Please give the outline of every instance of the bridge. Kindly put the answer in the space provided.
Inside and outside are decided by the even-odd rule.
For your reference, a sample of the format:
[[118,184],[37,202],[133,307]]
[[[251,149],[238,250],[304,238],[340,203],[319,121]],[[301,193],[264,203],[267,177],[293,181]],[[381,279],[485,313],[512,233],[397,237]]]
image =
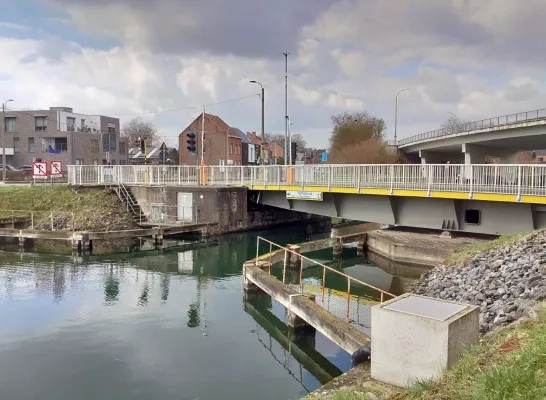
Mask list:
[[518,152],[546,149],[546,109],[540,109],[469,122],[416,135],[399,140],[397,144],[398,148],[409,156],[418,156],[423,164],[446,163],[447,161],[468,164],[480,164],[485,162],[485,156],[498,157],[502,163],[513,163]]
[[245,188],[256,202],[270,206],[325,216],[394,225],[489,234],[508,234],[528,231],[546,226],[546,165],[490,164],[486,165],[420,164],[391,165],[311,165],[289,166],[94,166],[68,166],[68,184],[76,186],[94,186],[123,185],[129,187],[167,187],[181,193],[187,193],[201,187]]

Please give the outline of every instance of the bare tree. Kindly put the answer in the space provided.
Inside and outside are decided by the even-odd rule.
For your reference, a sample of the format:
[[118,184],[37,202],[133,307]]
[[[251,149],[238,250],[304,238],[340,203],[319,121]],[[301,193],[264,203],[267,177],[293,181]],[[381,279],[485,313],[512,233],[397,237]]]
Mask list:
[[[285,138],[284,134],[278,134],[266,133],[264,136],[266,144],[272,143],[276,143],[284,148],[285,145]],[[296,147],[297,151],[304,151],[306,146],[306,142],[301,134],[297,133],[292,133],[292,142],[296,143]]]
[[375,117],[366,112],[349,113],[345,112],[331,117],[334,126],[330,140],[331,151],[340,150],[345,148],[367,140],[373,138],[380,140],[384,140],[384,134],[386,129],[386,125],[383,119]]
[[445,135],[456,134],[456,133],[465,132],[477,129],[477,126],[475,122],[467,121],[462,120],[452,114],[442,125],[441,128]]
[[134,118],[123,125],[121,132],[121,136],[127,137],[129,142],[129,147],[133,147],[139,138],[146,138],[151,145],[156,146],[160,145],[161,139],[157,132],[157,129],[153,123],[148,121],[143,121],[141,117],[136,117],[138,118]]
[[330,157],[330,162],[336,164],[392,164],[405,163],[406,161],[395,148],[389,146],[381,139],[374,137],[372,137],[356,143],[338,148],[332,150]]

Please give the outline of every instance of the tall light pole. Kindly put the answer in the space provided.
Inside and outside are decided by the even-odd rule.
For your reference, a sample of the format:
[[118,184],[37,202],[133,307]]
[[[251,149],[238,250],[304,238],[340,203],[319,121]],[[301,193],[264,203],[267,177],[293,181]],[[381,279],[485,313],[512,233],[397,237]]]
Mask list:
[[261,164],[264,164],[264,147],[265,143],[264,120],[264,89],[263,85],[259,82],[255,80],[251,80],[250,83],[259,84],[261,87],[261,107],[262,105],[261,114],[261,137],[262,145],[260,148],[260,156]]
[[288,155],[288,120],[287,103],[288,73],[288,56],[291,52],[284,52],[283,54],[285,57],[285,149],[284,151],[285,155],[284,160],[285,158],[285,165],[287,165]]
[[7,170],[6,161],[6,143],[5,145],[6,137],[5,112],[6,104],[14,100],[10,99],[8,100],[2,104],[2,127],[3,131],[2,140],[3,151],[2,156],[2,164],[3,168],[2,173],[2,180],[5,184],[6,180],[6,168]]
[[394,143],[397,148],[397,123],[398,105],[398,97],[402,92],[410,90],[406,88],[399,91],[396,96],[395,115],[395,119],[394,138]]

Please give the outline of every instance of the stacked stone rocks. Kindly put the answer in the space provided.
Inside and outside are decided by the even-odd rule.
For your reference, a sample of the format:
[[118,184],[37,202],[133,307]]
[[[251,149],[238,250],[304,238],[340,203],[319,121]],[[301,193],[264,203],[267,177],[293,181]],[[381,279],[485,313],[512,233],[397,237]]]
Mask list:
[[546,232],[540,231],[521,238],[517,242],[489,250],[471,257],[464,266],[441,265],[424,274],[414,285],[414,293],[437,298],[480,306],[480,330],[482,334],[490,331],[497,326],[505,325],[517,320],[523,316],[535,317],[538,302],[546,300]]

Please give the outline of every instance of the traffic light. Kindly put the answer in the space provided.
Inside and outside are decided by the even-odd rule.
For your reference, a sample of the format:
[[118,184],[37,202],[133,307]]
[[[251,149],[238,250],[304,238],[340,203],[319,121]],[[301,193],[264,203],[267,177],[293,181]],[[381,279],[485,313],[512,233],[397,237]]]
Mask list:
[[144,152],[145,148],[145,140],[144,138],[138,137],[136,141],[136,147],[137,147],[142,151]]
[[188,151],[192,154],[196,154],[197,152],[197,145],[196,136],[195,132],[191,131],[187,133],[187,142],[188,146],[187,147]]

